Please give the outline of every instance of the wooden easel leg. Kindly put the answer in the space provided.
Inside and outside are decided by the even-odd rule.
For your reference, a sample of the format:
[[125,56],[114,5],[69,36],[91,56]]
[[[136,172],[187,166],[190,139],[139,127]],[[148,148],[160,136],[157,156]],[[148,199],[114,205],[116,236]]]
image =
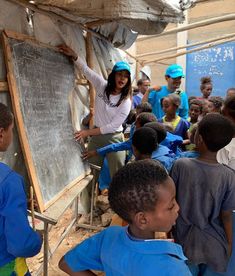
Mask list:
[[43,267],[43,274],[44,276],[48,276],[48,223],[46,222],[44,222],[44,252]]

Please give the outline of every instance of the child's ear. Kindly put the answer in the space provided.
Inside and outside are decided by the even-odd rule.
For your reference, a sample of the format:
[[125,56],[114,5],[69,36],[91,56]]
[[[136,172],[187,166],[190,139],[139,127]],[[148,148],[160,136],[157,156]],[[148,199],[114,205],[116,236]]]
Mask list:
[[134,220],[136,225],[139,229],[144,230],[146,229],[147,223],[148,222],[146,216],[144,212],[139,212],[135,214]]
[[0,128],[0,144],[4,143],[3,142],[4,136],[4,128]]

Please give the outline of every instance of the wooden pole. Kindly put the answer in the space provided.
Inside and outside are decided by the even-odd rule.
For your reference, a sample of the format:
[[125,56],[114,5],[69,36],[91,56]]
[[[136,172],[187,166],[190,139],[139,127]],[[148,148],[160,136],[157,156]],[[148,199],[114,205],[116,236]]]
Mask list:
[[32,224],[33,230],[35,230],[35,221],[34,206],[34,191],[32,186],[30,186],[30,200],[31,208]]
[[138,55],[137,54],[137,58],[141,58],[147,56],[156,55],[165,53],[173,51],[187,48],[203,44],[213,42],[224,39],[234,37],[235,35],[235,33],[231,33],[231,34],[226,35],[215,38],[202,41],[200,41],[196,43],[189,44],[182,46],[178,47],[174,47],[167,49],[159,51],[150,52]]
[[205,20],[189,24],[186,26],[185,26],[178,28],[174,28],[156,35],[147,36],[137,38],[137,41],[143,41],[154,38],[172,34],[188,30],[193,29],[200,27],[202,27],[213,24],[220,23],[222,22],[235,20],[235,13],[234,13],[227,15]]
[[210,43],[205,45],[201,47],[199,47],[185,51],[183,51],[179,53],[162,57],[159,58],[154,60],[147,61],[143,64],[157,63],[159,61],[167,59],[175,58],[175,57],[187,54],[209,48],[222,44],[227,43],[225,42],[230,42],[235,40],[235,37],[221,41],[213,43]]
[[[87,65],[92,69],[94,69],[93,50],[92,37],[91,33],[87,33],[86,40],[86,53]],[[89,81],[89,85],[90,103],[89,107],[90,109],[90,113],[92,109],[94,113],[95,97],[95,90],[92,84]],[[89,122],[89,127],[90,129],[94,127],[94,116],[92,116]]]

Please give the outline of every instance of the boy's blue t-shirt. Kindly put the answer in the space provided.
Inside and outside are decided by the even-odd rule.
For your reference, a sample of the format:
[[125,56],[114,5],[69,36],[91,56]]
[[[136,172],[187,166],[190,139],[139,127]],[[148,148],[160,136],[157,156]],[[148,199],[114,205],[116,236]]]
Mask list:
[[0,267],[15,259],[17,257],[25,257],[23,258],[31,257],[37,254],[41,250],[42,241],[38,233],[37,233],[30,227],[27,216],[27,202],[25,193],[24,188],[24,182],[22,177],[15,172],[10,169],[7,165],[0,163]]
[[[148,101],[151,105],[153,110],[152,111],[158,119],[161,119],[164,115],[164,113],[161,106],[161,99],[167,96],[172,93],[168,90],[167,86],[163,86],[162,85],[161,90],[157,91],[154,90],[149,93]],[[181,100],[181,104],[177,113],[179,116],[185,119],[189,118],[188,117],[188,113],[189,109],[188,100],[187,94],[183,91],[179,92],[181,93],[175,92],[180,96]]]
[[185,262],[187,260],[183,253],[181,246],[172,242],[159,240],[135,241],[128,236],[126,227],[113,226],[106,229],[90,238],[87,239],[68,252],[65,256],[65,261],[72,271],[96,270],[105,272],[106,276],[157,276],[190,276],[191,274]]

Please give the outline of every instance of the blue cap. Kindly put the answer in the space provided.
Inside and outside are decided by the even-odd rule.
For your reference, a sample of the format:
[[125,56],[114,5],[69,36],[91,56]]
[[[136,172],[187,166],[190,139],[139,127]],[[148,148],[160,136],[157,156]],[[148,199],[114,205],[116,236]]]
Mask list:
[[123,61],[120,61],[116,63],[113,68],[112,71],[116,72],[126,70],[130,73],[131,73],[130,67],[128,63]]
[[166,76],[170,76],[172,78],[184,77],[183,69],[180,65],[176,64],[171,64],[173,65],[170,65],[167,69],[165,73]]

